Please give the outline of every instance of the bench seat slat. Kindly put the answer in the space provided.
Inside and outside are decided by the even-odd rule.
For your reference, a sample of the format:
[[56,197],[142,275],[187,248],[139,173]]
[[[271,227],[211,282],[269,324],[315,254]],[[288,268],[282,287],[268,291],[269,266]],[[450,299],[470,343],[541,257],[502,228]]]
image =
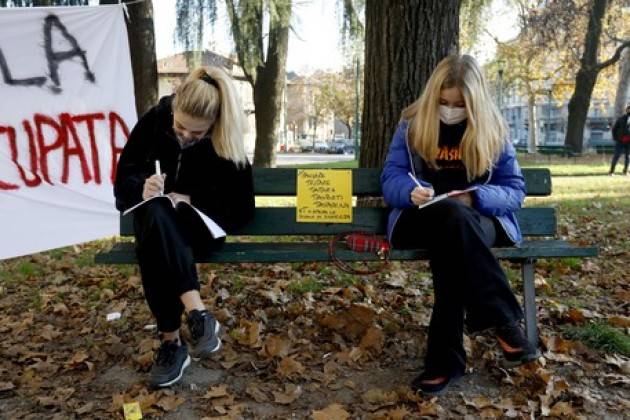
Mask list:
[[[197,257],[197,262],[218,263],[232,262],[263,263],[325,261],[330,261],[327,250],[327,242],[297,242],[275,243],[237,242],[226,243],[221,252],[207,256],[202,255]],[[570,257],[592,257],[597,255],[597,247],[576,247],[563,240],[534,240],[525,241],[521,247],[492,248],[497,257],[505,259],[520,259]],[[121,242],[114,245],[111,251],[96,255],[96,262],[105,264],[112,263],[132,263],[136,262],[133,242]],[[393,250],[391,256],[391,260],[412,260],[425,259],[429,256],[425,250]],[[341,260],[356,261],[375,260],[376,256],[371,253],[356,253],[340,247],[336,254]]]
[[[384,208],[353,208],[353,224],[311,223],[300,223],[296,222],[295,208],[276,208],[256,208],[254,219],[246,226],[233,234],[250,236],[269,235],[331,235],[351,231],[365,231],[384,235],[386,228],[386,220],[389,210]],[[528,236],[553,236],[556,231],[556,223],[555,208],[524,208],[519,211],[517,216],[523,235]],[[121,219],[121,236],[133,236],[132,220],[131,216],[126,216]]]

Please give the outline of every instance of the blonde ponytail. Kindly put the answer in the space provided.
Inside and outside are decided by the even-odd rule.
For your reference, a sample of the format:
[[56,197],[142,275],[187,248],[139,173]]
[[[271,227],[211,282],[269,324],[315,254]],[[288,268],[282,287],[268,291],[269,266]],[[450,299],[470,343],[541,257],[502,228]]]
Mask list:
[[248,127],[247,120],[233,82],[229,75],[219,67],[209,66],[195,69],[190,73],[185,82],[178,87],[172,105],[173,111],[182,113],[194,118],[210,120],[212,124],[211,140],[216,153],[221,157],[235,162],[239,166],[244,166],[247,161],[243,139]]

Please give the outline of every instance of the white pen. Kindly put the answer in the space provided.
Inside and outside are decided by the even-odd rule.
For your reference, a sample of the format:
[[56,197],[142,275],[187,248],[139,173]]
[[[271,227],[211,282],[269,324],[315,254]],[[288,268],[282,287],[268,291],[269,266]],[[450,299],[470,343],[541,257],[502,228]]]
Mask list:
[[[159,160],[155,160],[155,168],[156,176],[157,174],[160,178],[162,175],[160,166],[160,162]],[[163,190],[161,190],[160,193],[160,195],[163,195]]]
[[426,188],[422,186],[414,175],[410,172],[408,172],[408,175],[422,191],[423,190]]

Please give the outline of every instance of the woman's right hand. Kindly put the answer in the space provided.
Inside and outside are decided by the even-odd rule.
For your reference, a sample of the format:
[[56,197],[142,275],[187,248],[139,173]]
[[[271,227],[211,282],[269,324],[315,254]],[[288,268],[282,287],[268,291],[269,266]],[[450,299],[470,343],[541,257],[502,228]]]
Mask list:
[[421,205],[431,200],[434,196],[434,190],[429,188],[425,188],[415,187],[411,194],[411,201],[416,205]]
[[152,197],[157,196],[163,193],[164,187],[164,182],[166,174],[159,175],[155,174],[145,180],[142,197],[144,201]]

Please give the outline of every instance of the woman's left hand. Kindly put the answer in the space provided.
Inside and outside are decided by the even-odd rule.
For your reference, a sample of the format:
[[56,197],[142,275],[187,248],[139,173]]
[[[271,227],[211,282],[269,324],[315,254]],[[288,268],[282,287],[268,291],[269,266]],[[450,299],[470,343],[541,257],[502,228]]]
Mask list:
[[188,203],[186,204],[191,204],[190,197],[189,195],[181,194],[174,192],[170,192],[172,193],[167,194],[176,204],[182,201]]

